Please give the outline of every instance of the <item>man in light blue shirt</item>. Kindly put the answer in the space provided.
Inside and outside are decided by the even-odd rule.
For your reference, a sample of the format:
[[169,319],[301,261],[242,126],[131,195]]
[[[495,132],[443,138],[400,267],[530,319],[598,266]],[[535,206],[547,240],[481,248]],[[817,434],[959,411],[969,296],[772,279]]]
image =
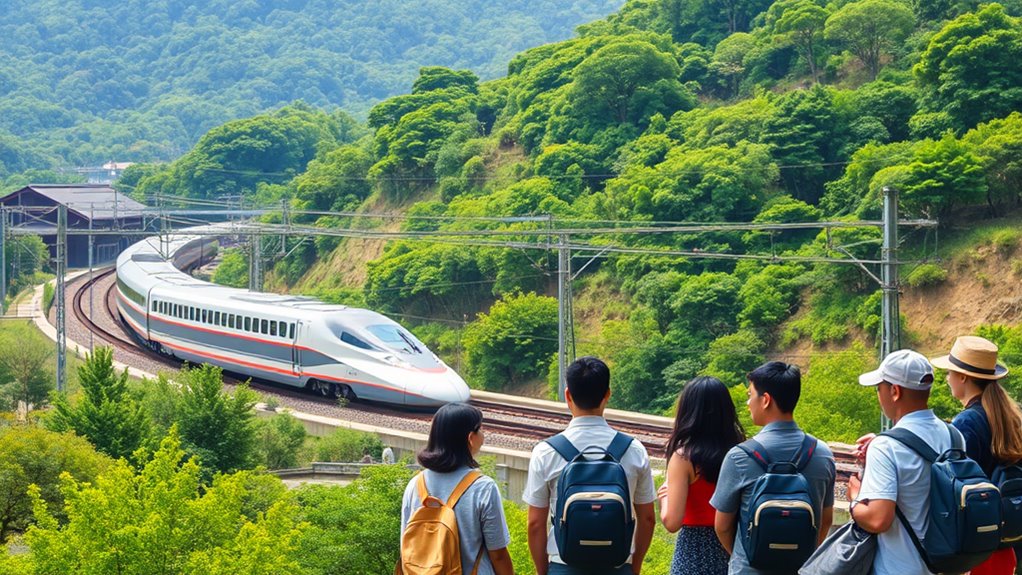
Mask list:
[[[861,482],[855,475],[849,481],[847,493],[851,503],[850,512],[854,521],[864,530],[878,534],[878,548],[873,568],[875,575],[901,575],[930,573],[901,522],[896,520],[896,507],[901,510],[920,539],[925,532],[929,507],[930,475],[928,463],[911,449],[892,438],[869,435],[859,440],[860,452],[865,450],[865,470]],[[888,355],[877,370],[861,375],[859,381],[861,385],[875,387],[882,412],[900,428],[906,429],[919,437],[939,454],[952,447],[952,433],[960,435],[958,431],[950,428],[927,407],[930,390],[934,378],[931,366],[925,356],[910,350],[899,350]]]
[[[794,411],[801,392],[801,375],[797,366],[775,361],[766,363],[749,374],[748,399],[747,403],[753,423],[764,426],[754,439],[768,451],[771,461],[792,461],[800,450],[805,434],[794,421]],[[715,530],[723,548],[731,554],[728,575],[756,575],[764,572],[752,567],[741,539],[737,536],[740,510],[751,500],[753,484],[765,471],[737,446],[729,451],[724,459],[714,493],[710,501],[715,510]],[[832,452],[824,442],[819,441],[815,452],[802,472],[809,485],[815,517],[819,518],[819,543],[826,535],[833,521],[835,464]]]

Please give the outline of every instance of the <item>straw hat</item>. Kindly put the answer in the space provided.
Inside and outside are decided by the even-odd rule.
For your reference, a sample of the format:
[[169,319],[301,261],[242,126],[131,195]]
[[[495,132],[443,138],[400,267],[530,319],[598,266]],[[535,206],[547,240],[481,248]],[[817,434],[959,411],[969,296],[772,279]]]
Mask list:
[[994,380],[1002,378],[1008,374],[1008,369],[997,363],[997,346],[985,338],[974,336],[960,336],[956,340],[951,350],[950,354],[931,359],[932,365],[938,368],[961,373],[980,379]]

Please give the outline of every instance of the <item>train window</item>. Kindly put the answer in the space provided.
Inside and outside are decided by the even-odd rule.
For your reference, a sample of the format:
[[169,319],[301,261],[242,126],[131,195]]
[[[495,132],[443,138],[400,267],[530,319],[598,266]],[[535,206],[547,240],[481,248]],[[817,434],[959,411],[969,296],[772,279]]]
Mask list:
[[277,334],[277,321],[272,321],[272,319],[269,323],[269,335],[274,336],[278,335]]
[[259,331],[259,320],[260,319],[252,317],[252,330],[250,330],[254,333],[258,333]]
[[287,331],[287,327],[286,322],[280,320],[279,325],[279,333],[281,337],[286,337]]
[[295,325],[296,324],[293,323],[289,324],[289,333],[288,338],[290,339],[294,339],[295,337]]
[[244,330],[246,331],[250,331],[251,329],[251,318],[246,316],[244,319]]
[[373,349],[371,345],[365,342],[353,335],[347,332],[341,332],[341,336],[340,339],[344,342],[355,347],[362,349]]
[[261,326],[260,333],[265,334],[269,333],[268,332],[268,323],[269,323],[266,319],[262,319],[261,322]]
[[215,311],[214,314],[214,318],[213,323],[217,325],[219,325],[220,324],[221,314],[219,311]]
[[189,306],[189,309],[188,316],[189,321],[195,321],[196,317],[196,308]]
[[227,325],[228,314],[225,312],[217,312],[220,313],[220,323],[221,327],[226,327]]
[[235,317],[234,314],[228,314],[226,315],[227,319],[227,327],[231,328],[232,329],[235,327],[234,320]]

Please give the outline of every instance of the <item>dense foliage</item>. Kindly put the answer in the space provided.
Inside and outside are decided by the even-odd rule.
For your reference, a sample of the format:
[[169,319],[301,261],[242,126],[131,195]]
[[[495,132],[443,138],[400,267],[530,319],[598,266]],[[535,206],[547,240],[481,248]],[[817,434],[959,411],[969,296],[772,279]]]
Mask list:
[[[821,258],[878,258],[880,233],[873,227],[774,231],[634,234],[624,229],[627,222],[807,223],[838,219],[878,219],[884,186],[899,189],[903,216],[938,218],[945,226],[951,213],[998,213],[1019,203],[1022,108],[1008,61],[1020,47],[1019,4],[915,3],[898,0],[733,2],[716,5],[680,0],[632,0],[611,17],[579,27],[577,38],[528,50],[512,58],[506,78],[483,82],[471,71],[434,66],[422,68],[409,93],[380,102],[368,114],[368,133],[345,117],[300,105],[214,129],[191,152],[165,168],[139,167],[135,191],[219,198],[234,197],[317,212],[402,211],[399,230],[408,234],[502,232],[495,243],[394,240],[366,265],[356,284],[332,277],[323,289],[324,269],[302,284],[301,275],[313,262],[358,257],[349,239],[325,238],[289,245],[289,255],[274,262],[275,280],[345,303],[370,306],[408,323],[475,386],[497,389],[552,378],[556,311],[552,298],[558,263],[553,251],[501,248],[500,241],[537,244],[543,230],[559,227],[618,226],[617,232],[579,239],[626,249],[588,261],[576,253],[572,265],[586,268],[574,283],[584,332],[576,333],[576,352],[608,357],[615,371],[614,406],[657,412],[669,411],[682,384],[697,374],[714,374],[733,385],[772,352],[806,340],[821,346],[855,337],[869,346],[879,327],[879,296],[872,278],[856,266],[806,261]],[[355,217],[304,215],[297,220],[322,227],[399,228],[396,224]],[[241,283],[244,257],[231,254],[222,282]],[[871,416],[841,424],[858,430]],[[934,281],[921,267],[913,282]],[[742,262],[718,256],[766,258]]]
[[621,5],[621,0],[589,0],[567,3],[545,0],[498,2],[431,0],[418,3],[296,0],[235,3],[216,0],[195,3],[173,0],[116,2],[111,0],[37,1],[8,1],[0,15],[0,34],[7,40],[0,49],[0,179],[12,173],[52,166],[98,164],[108,161],[170,160],[182,154],[206,131],[231,119],[248,117],[299,99],[320,107],[340,107],[362,115],[372,103],[401,92],[424,64],[471,68],[487,79],[502,74],[510,57],[524,48],[568,37],[576,25],[605,15]]

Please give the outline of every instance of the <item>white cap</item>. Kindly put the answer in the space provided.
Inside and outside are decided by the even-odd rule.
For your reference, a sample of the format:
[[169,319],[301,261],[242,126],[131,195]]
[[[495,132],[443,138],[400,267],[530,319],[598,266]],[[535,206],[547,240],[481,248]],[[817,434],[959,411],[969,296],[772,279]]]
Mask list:
[[917,352],[905,349],[893,352],[884,358],[878,369],[859,376],[859,384],[865,386],[875,386],[882,382],[914,390],[929,390],[934,380],[933,369],[926,357]]

